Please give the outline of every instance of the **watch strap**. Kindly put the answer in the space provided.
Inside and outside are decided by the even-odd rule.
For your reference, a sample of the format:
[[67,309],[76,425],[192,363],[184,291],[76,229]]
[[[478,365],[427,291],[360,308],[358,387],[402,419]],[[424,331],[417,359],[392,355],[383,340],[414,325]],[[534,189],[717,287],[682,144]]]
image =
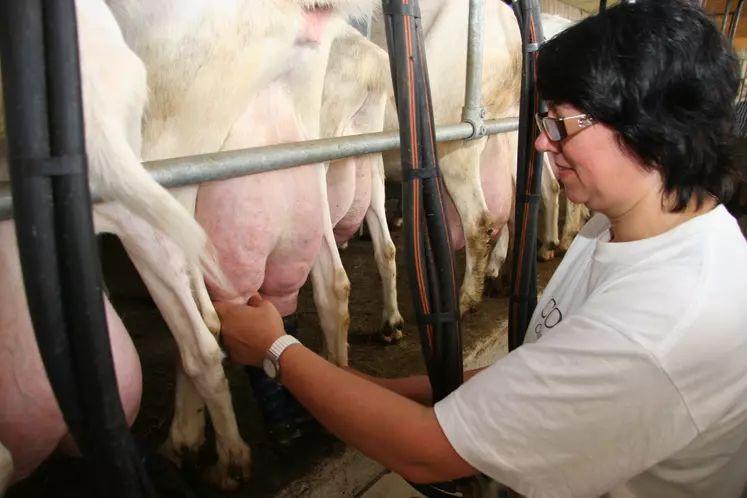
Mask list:
[[294,344],[301,344],[299,340],[294,337],[290,335],[284,335],[275,340],[275,341],[272,345],[267,352],[267,356],[274,360],[275,362],[279,361],[280,357],[285,350],[290,346]]

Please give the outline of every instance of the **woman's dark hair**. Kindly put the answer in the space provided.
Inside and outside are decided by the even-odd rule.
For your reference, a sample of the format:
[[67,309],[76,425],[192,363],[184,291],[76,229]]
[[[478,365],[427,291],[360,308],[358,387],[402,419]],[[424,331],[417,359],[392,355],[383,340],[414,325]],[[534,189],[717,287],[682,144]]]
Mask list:
[[734,105],[739,83],[738,61],[726,39],[700,8],[685,0],[640,0],[631,4],[620,4],[571,26],[544,44],[539,51],[537,71],[538,90],[542,99],[558,104],[570,104],[618,131],[623,147],[640,157],[647,168],[655,168],[661,172],[665,191],[676,196],[674,211],[683,211],[694,194],[700,207],[707,192],[726,203],[734,190],[733,141]]

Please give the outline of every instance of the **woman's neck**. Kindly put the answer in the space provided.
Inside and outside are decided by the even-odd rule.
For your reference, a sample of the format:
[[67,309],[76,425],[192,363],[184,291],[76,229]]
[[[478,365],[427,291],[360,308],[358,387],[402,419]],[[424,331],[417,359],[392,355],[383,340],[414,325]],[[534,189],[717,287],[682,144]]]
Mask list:
[[631,207],[622,213],[613,216],[607,215],[611,223],[610,233],[612,242],[628,242],[640,240],[656,236],[666,232],[679,225],[691,219],[708,212],[715,208],[718,204],[715,198],[710,195],[706,196],[701,206],[697,207],[695,195],[691,200],[685,210],[680,212],[671,212],[666,208],[672,205],[674,198],[664,198],[657,192],[653,191],[643,197]]

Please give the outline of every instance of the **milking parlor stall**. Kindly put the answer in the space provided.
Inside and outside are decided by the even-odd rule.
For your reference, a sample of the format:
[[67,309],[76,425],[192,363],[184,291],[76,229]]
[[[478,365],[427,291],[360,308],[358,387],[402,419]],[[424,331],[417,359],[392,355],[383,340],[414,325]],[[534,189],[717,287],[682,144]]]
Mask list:
[[[313,254],[299,282],[297,306],[284,316],[285,329],[331,361],[377,376],[428,375],[438,400],[462,384],[462,370],[486,365],[519,345],[539,296],[585,217],[566,201],[543,156],[532,147],[538,133],[534,115],[545,110],[534,89],[535,51],[554,28],[578,20],[618,2],[592,0],[384,0],[372,11],[344,8],[364,1],[279,2],[298,9],[245,0],[254,10],[218,19],[263,29],[256,16],[287,16],[273,21],[278,48],[287,33],[304,38],[302,50],[289,34],[286,52],[251,51],[258,33],[247,34],[232,49],[252,73],[275,67],[274,75],[253,78],[254,111],[232,116],[245,122],[250,141],[237,139],[227,126],[211,150],[207,137],[221,127],[211,110],[225,103],[229,91],[210,89],[189,104],[208,111],[180,116],[189,135],[175,152],[158,140],[170,127],[152,125],[165,106],[158,95],[163,86],[204,83],[217,66],[205,63],[187,77],[169,69],[211,54],[197,45],[171,59],[145,44],[200,40],[201,31],[178,32],[178,21],[223,9],[206,0],[6,0],[0,3],[0,50],[3,92],[2,161],[7,161],[0,187],[0,278],[4,278],[0,370],[0,489],[9,497],[314,497],[507,496],[496,484],[480,479],[412,486],[315,425],[301,437],[279,434],[266,415],[277,403],[278,387],[217,354],[219,326],[203,281],[213,290],[222,277],[200,245],[212,235],[200,215],[197,191],[215,183],[285,174],[280,183],[305,175],[307,186],[326,175],[328,203],[312,215],[325,220],[319,258]],[[454,158],[472,158],[483,211],[495,196],[480,179],[481,163],[500,157],[505,165],[503,219],[476,223],[461,197],[468,182],[455,183],[454,167],[469,169]],[[285,109],[274,100],[277,81],[297,90],[307,112],[310,92],[317,92],[316,110],[295,135],[278,131],[261,117],[280,120]],[[335,216],[335,174],[350,167],[355,188],[368,181],[363,209]],[[313,39],[326,16],[344,17],[338,41]],[[230,221],[259,219],[265,204],[249,204],[222,217]],[[272,255],[265,254],[266,269],[252,292],[266,293],[275,284]],[[490,84],[503,85],[510,76],[516,84],[512,103],[491,93]],[[309,221],[296,215],[283,236],[301,241]],[[370,59],[380,64],[381,80],[354,70]],[[143,37],[138,30],[166,13],[175,16]],[[308,64],[324,69],[317,76],[297,77]],[[276,227],[270,222],[253,239],[257,244]],[[292,29],[311,15],[315,21],[293,34]],[[225,41],[232,31],[218,28],[213,37]],[[74,440],[83,458],[69,456]],[[139,11],[149,11],[147,20],[131,18]],[[330,314],[330,301],[346,311]],[[303,196],[289,200],[288,207],[305,202]],[[233,267],[218,259],[230,279]],[[173,97],[171,110],[188,101]],[[273,58],[290,60],[285,70]],[[239,104],[226,104],[226,117]]]

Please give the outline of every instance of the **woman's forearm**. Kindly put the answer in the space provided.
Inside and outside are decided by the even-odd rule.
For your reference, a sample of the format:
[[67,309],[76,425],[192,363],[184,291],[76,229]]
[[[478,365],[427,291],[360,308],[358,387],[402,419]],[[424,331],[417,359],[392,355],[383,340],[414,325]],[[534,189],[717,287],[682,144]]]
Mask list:
[[[432,406],[432,391],[429,379],[426,375],[420,375],[401,378],[379,378],[368,375],[348,367],[346,370],[358,376],[375,383],[378,385],[418,403],[425,406]],[[464,378],[465,382],[485,368],[484,367],[464,372]]]
[[329,430],[345,442],[357,448],[392,471],[400,474],[412,482],[438,482],[471,475],[477,472],[458,455],[448,441],[440,426],[433,409],[418,404],[367,380],[366,376],[339,369],[315,353],[302,346],[290,346],[281,357],[281,381],[307,410]]

